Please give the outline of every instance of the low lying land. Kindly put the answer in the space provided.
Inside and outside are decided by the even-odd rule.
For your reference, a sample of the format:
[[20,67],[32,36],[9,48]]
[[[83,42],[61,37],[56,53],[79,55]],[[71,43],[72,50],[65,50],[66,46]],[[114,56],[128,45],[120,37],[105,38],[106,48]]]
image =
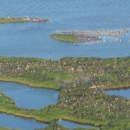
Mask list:
[[73,81],[78,81],[81,79],[93,85],[93,87],[96,87],[104,89],[126,88],[130,87],[130,57],[118,58],[108,58],[104,59],[96,57],[94,58],[75,58],[69,57],[63,58],[59,60],[48,60],[33,58],[26,58],[6,57],[0,57],[0,80],[7,81],[11,81],[18,82],[30,85],[30,86],[39,87],[45,87],[50,88],[57,89],[61,88],[59,84],[63,82],[65,83],[69,83]]
[[40,109],[32,109],[30,110],[16,106],[13,100],[2,93],[0,93],[0,111],[5,113],[28,118],[33,118],[37,120],[45,122],[49,122],[54,120],[63,119],[77,122],[81,123],[90,124],[97,126],[102,130],[116,130],[120,129],[122,130],[126,130],[130,129],[130,100],[126,98],[119,96],[111,96],[104,93],[104,89],[126,88],[130,87],[130,57],[118,58],[109,58],[105,59],[99,58],[75,58],[69,57],[63,58],[59,60],[48,60],[32,58],[22,58],[0,57],[0,81],[10,81],[23,83],[35,87],[43,87],[57,89],[59,90],[59,100],[57,104],[50,105],[44,108]]
[[17,23],[30,22],[45,22],[49,21],[49,19],[43,18],[28,18],[30,17],[16,18],[17,17],[8,18],[0,17],[0,24],[13,23]]
[[67,42],[78,43],[91,42],[99,41],[101,39],[99,38],[94,36],[80,35],[65,34],[53,34],[52,33],[51,38],[53,38],[57,40]]
[[21,19],[11,18],[10,19],[0,18],[0,24],[13,23],[23,23],[25,21]]

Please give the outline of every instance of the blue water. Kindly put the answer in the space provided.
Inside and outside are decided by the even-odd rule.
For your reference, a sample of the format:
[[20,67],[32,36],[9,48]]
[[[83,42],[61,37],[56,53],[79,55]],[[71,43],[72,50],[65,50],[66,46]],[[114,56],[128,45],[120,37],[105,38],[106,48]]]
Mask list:
[[69,121],[62,120],[58,122],[59,124],[67,127],[71,129],[78,128],[76,127],[89,128],[95,128],[93,126],[80,124],[78,123],[71,122]]
[[26,119],[18,117],[12,116],[14,115],[0,114],[0,126],[10,128],[21,128],[21,130],[34,130],[36,128],[43,128],[47,127],[48,124],[42,123],[43,122],[38,122],[32,119]]
[[[71,56],[84,56],[95,57],[93,56],[100,57],[119,57],[130,56],[130,42],[127,41],[130,40],[130,33],[125,36],[121,36],[121,42],[110,42],[110,39],[105,43],[101,42],[92,44],[82,44],[75,46],[73,44],[69,44],[65,42],[60,42],[50,38],[50,34],[54,33],[57,30],[90,30],[111,29],[109,30],[124,28],[130,28],[130,13],[129,15],[130,9],[130,4],[129,0],[125,0],[125,2],[122,0],[115,0],[113,3],[113,0],[105,1],[107,0],[94,1],[96,0],[91,0],[83,1],[85,0],[64,1],[54,0],[56,1],[48,0],[49,1],[41,0],[34,1],[30,0],[17,0],[17,2],[14,0],[8,1],[10,0],[4,0],[0,5],[0,16],[9,17],[7,16],[13,17],[11,16],[21,17],[25,16],[34,17],[41,17],[50,18],[50,22],[44,23],[23,23],[0,25],[0,55],[7,56],[16,56],[33,57],[37,57],[49,59],[58,59],[62,57]],[[111,19],[108,21],[107,19]],[[51,53],[51,55],[48,54]]]
[[130,99],[130,89],[120,89],[118,90],[107,90],[104,92],[110,95],[113,95],[120,96]]
[[[35,1],[29,0],[5,0],[0,3],[0,16],[6,17],[10,16],[21,17],[25,16],[34,17],[42,17],[49,18],[51,22],[43,23],[18,23],[6,24],[0,25],[0,56],[9,56],[36,57],[48,59],[59,59],[63,57],[69,56],[73,56],[75,57],[79,56],[98,57],[121,57],[130,56],[130,42],[127,40],[130,40],[130,32],[124,36],[120,36],[121,42],[111,42],[111,37],[102,37],[102,40],[98,43],[86,43],[75,45],[64,42],[56,41],[49,36],[57,30],[99,30],[103,29],[110,30],[128,28],[130,28],[130,1],[128,0],[94,0],[75,0],[71,1],[67,0],[62,1],[56,0],[39,0]],[[47,105],[45,99],[49,98],[44,95],[44,90],[33,89],[23,85],[11,83],[0,83],[2,87],[0,89],[5,93],[10,96],[15,100],[17,105],[21,107],[34,108],[39,108],[43,107]],[[19,123],[22,126],[12,126],[17,124],[19,122],[15,123],[18,118],[15,120],[11,118],[4,126],[14,127],[18,127],[23,128],[22,122]],[[49,103],[55,103],[57,100],[57,91],[52,94],[50,90],[46,93],[50,93],[49,97],[51,97]],[[2,121],[6,121],[9,117],[6,115],[0,115]],[[29,99],[23,106],[22,99],[25,93],[24,100]],[[31,103],[32,95],[35,103]],[[26,124],[26,129],[31,129]],[[107,39],[104,44],[103,39]],[[65,123],[66,127],[70,125]],[[37,100],[41,101],[38,104]],[[30,124],[33,126],[34,122]],[[17,89],[14,87],[19,86]],[[0,126],[2,124],[0,120]],[[6,124],[11,124],[10,126]],[[9,122],[13,121],[13,123]]]
[[29,86],[17,83],[7,82],[0,82],[0,92],[6,93],[5,94],[13,99],[14,99],[15,102],[18,107],[26,108],[31,109],[37,108],[35,109],[40,109],[51,104],[54,104],[58,102],[58,91],[50,89],[34,88],[29,87]]
[[[33,88],[29,87],[29,86],[17,83],[9,82],[0,82],[0,92],[3,92],[8,96],[15,100],[16,105],[20,107],[31,109],[35,108],[39,109],[44,107],[50,104],[53,104],[58,102],[58,91],[49,89]],[[35,120],[23,118],[17,117],[10,115],[4,114],[0,114],[0,126],[14,128],[20,128],[23,130],[32,130],[35,128],[44,128],[48,125],[47,124],[35,121]],[[91,128],[92,126],[87,125],[83,125],[76,123],[65,121],[63,120],[59,122],[60,124],[69,128],[72,128],[81,126],[87,128]]]

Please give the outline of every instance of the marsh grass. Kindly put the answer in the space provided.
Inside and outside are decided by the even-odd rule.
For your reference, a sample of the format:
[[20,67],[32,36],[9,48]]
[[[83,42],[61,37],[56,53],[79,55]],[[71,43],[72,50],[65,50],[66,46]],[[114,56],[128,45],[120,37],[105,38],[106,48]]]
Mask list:
[[79,41],[78,38],[78,37],[72,35],[62,34],[53,34],[52,33],[51,38],[53,38],[57,40],[68,42],[74,42],[75,43]]
[[3,18],[0,18],[0,24],[15,23],[20,23],[24,22],[24,20],[15,18],[11,18],[7,19]]

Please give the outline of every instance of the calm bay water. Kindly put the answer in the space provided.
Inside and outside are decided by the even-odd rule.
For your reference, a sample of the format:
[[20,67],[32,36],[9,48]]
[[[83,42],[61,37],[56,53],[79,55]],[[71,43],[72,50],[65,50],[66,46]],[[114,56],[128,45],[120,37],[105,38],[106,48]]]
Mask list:
[[[129,15],[130,9],[130,4],[129,0],[125,0],[125,2],[122,0],[115,0],[113,3],[113,0],[105,1],[107,0],[94,1],[96,0],[91,0],[83,1],[85,0],[64,1],[54,0],[56,1],[48,0],[49,1],[41,0],[34,1],[30,0],[22,0],[24,1],[17,0],[17,2],[14,0],[8,1],[10,0],[4,0],[0,6],[0,16],[8,17],[9,16],[24,17],[22,16],[37,17],[41,17],[50,18],[50,22],[44,23],[22,23],[4,25],[0,25],[0,55],[7,56],[17,56],[32,57],[36,57],[54,59],[58,59],[62,57],[71,56],[85,56],[94,57],[92,56],[101,57],[119,57],[130,56],[130,42],[127,41],[130,40],[130,33],[125,36],[121,36],[121,42],[112,42],[111,43],[109,39],[106,43],[103,43],[103,39],[100,43],[88,44],[82,44],[75,46],[73,44],[63,43],[50,38],[50,34],[54,33],[57,30],[90,30],[111,29],[130,28],[130,13]],[[51,53],[51,55],[48,54]]]
[[[130,4],[129,0],[113,0],[99,0],[101,1],[89,0],[86,1],[82,0],[65,1],[54,0],[56,1],[48,0],[39,0],[35,1],[29,0],[3,0],[0,5],[0,16],[6,17],[10,16],[21,17],[25,16],[34,17],[41,17],[50,18],[50,22],[44,23],[26,23],[6,24],[0,25],[0,56],[11,56],[20,57],[18,56],[27,57],[36,57],[48,59],[59,59],[63,57],[69,56],[73,56],[75,57],[79,56],[98,57],[121,57],[130,56],[130,32],[124,36],[120,36],[121,42],[111,42],[112,37],[103,37],[99,43],[92,43],[94,44],[87,43],[79,44],[75,46],[73,44],[69,44],[65,42],[60,42],[50,38],[50,35],[57,30],[94,30],[109,29],[111,30],[123,28],[130,28],[130,8]],[[15,100],[17,105],[21,107],[34,108],[40,108],[49,104],[57,102],[57,97],[58,93],[49,91],[50,95],[48,95],[52,100],[46,104],[44,104],[42,99],[48,98],[44,94],[43,90],[33,89],[23,85],[12,83],[5,83],[1,82],[0,85],[0,91],[2,91],[6,94],[10,96]],[[30,99],[23,106],[22,102],[23,94],[27,95],[23,97]],[[11,126],[6,124],[2,126],[17,127],[24,128],[18,125],[12,126],[19,123],[12,123]],[[1,114],[0,119],[7,120],[9,116]],[[38,103],[31,103],[32,97],[41,102]],[[16,122],[17,118],[15,120],[11,118],[8,122],[12,121]],[[26,125],[25,130],[31,128]],[[102,42],[104,38],[107,42]],[[41,97],[38,100],[37,97]],[[69,124],[65,124],[66,127]],[[27,120],[24,121],[27,122]],[[33,125],[33,123],[30,124]]]

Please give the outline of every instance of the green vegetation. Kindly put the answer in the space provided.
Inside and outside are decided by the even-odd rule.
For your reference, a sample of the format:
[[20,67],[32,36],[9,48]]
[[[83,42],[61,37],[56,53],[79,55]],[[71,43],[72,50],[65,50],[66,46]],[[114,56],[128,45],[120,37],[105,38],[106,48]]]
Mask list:
[[130,85],[130,79],[129,81],[130,73],[130,57],[122,58],[110,58],[106,59],[96,58],[63,58],[59,60],[47,60],[32,58],[18,58],[0,57],[0,80],[3,81],[11,81],[18,82],[30,85],[30,86],[39,87],[44,87],[48,88],[59,89],[60,88],[60,84],[69,83],[73,81],[82,79],[83,80],[87,82],[92,84],[94,89],[96,87],[105,89],[124,88],[128,88]]
[[80,127],[76,128],[71,130],[100,130],[97,128],[85,128]]
[[[7,81],[11,81],[23,83],[36,87],[45,87],[50,88],[59,89],[59,100],[57,104],[50,105],[44,108],[40,109],[33,109],[29,110],[24,108],[19,108],[15,104],[13,100],[2,93],[0,93],[0,112],[4,112],[8,114],[12,114],[23,117],[29,118],[33,118],[40,121],[49,122],[55,120],[61,119],[65,119],[71,121],[82,123],[92,124],[100,128],[100,130],[115,130],[126,130],[130,129],[130,100],[119,96],[111,96],[104,93],[104,89],[126,88],[130,87],[130,57],[120,58],[109,58],[105,59],[97,58],[63,58],[59,60],[47,60],[32,58],[18,58],[0,57],[0,80]],[[49,126],[45,129],[49,130]],[[75,130],[83,130],[79,128]]]
[[50,105],[46,107],[39,110],[35,109],[30,110],[22,108],[18,108],[15,104],[13,100],[2,93],[0,93],[0,112],[5,112],[9,114],[13,114],[18,116],[30,118],[33,118],[40,121],[49,122],[53,120],[58,119],[60,118],[83,123],[87,123],[94,124],[99,127],[100,127],[100,130],[103,130],[109,128],[113,129],[118,128],[124,128],[124,130],[130,127],[129,123],[130,119],[130,100],[127,99],[119,96],[110,96],[105,94],[102,90],[98,88],[99,89],[92,88],[88,86],[84,83],[80,82],[81,83],[68,84],[66,88],[64,88],[61,90],[58,104]]
[[8,128],[0,127],[0,130],[10,130],[12,129]]
[[24,20],[20,18],[0,18],[0,24],[13,23],[19,23],[24,22]]
[[78,42],[78,40],[79,42],[78,37],[72,35],[64,34],[52,34],[51,37],[52,38],[62,41],[69,42]]
[[[41,129],[34,129],[37,130],[71,130],[68,128],[66,128],[62,126],[55,121],[51,121],[48,126],[48,127]],[[99,130],[96,128],[85,128],[80,127],[72,129],[73,130]]]
[[47,128],[43,129],[44,130],[69,130],[69,129],[64,127],[60,125],[55,121],[51,121],[53,122],[50,122]]

